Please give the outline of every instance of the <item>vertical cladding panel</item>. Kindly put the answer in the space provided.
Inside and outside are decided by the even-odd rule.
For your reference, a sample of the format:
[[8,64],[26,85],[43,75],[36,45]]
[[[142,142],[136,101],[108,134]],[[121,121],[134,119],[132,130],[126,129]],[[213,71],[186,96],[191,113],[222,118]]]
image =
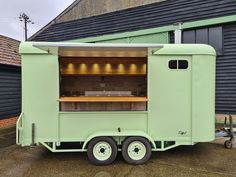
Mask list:
[[223,45],[224,49],[223,53],[224,54],[217,57],[217,65],[216,63],[217,68],[216,73],[216,112],[219,113],[228,113],[235,114],[236,112],[236,23],[233,24],[223,25]]
[[175,36],[174,38],[174,32],[169,32],[169,43],[174,44],[175,42],[175,38],[174,40]]
[[53,55],[33,54],[23,54],[22,59],[22,85],[23,83],[22,92],[22,111],[24,112],[23,116],[24,128],[24,141],[23,145],[27,145],[31,144],[31,127],[32,123],[35,123],[35,142],[47,140],[56,140],[57,136],[57,123],[59,107],[58,99],[59,97],[59,74],[58,57]]
[[212,141],[215,135],[214,132],[215,126],[214,122],[215,114],[214,107],[215,109],[215,57],[213,56],[193,55],[192,76],[192,138],[193,136],[192,142],[194,143],[199,142]]
[[20,114],[21,110],[21,72],[19,67],[15,67],[6,65],[0,65],[0,119],[3,119],[11,117],[17,116]]

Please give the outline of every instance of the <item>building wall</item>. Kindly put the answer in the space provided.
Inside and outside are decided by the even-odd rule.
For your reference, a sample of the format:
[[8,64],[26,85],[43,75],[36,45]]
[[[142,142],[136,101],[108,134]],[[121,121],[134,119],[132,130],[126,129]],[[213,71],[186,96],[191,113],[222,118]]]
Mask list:
[[19,115],[21,111],[21,74],[20,67],[11,66],[7,65],[0,65],[0,120],[3,119],[14,117]]
[[119,34],[120,38],[124,37],[121,33],[125,33],[127,35],[132,32],[146,30],[146,35],[150,28],[151,29],[164,32],[169,31],[173,31],[173,24],[177,22],[184,22],[184,28],[189,28],[189,26],[202,26],[211,23],[220,23],[220,21],[233,21],[236,17],[235,13],[236,9],[236,1],[228,0],[219,0],[221,1],[209,0],[205,1],[199,0],[190,1],[186,0],[178,0],[174,1],[171,0],[147,5],[114,12],[105,14],[71,21],[62,23],[57,23],[52,25],[45,30],[43,29],[40,31],[29,40],[34,41],[65,41],[78,39],[82,39],[90,37],[103,37],[106,35],[112,35]]
[[232,113],[236,114],[236,60],[236,23],[230,23],[232,24],[223,25],[223,55],[221,55],[217,56],[217,60],[216,85],[216,112],[218,113],[222,113],[226,114],[229,113],[233,114]]
[[163,1],[164,0],[77,0],[76,5],[73,7],[68,11],[58,16],[55,21],[58,23],[76,19],[98,15],[115,11],[129,8],[147,4]]
[[29,40],[33,39],[36,36],[48,28],[52,25],[56,23],[66,22],[69,21],[83,18],[88,17],[99,15],[107,13],[125,9],[139,6],[153,3],[157,2],[166,1],[164,0],[77,0],[73,3],[66,9],[54,19],[41,29],[30,37]]
[[0,126],[6,126],[11,124],[15,124],[16,118],[13,118],[19,115],[21,111],[21,67],[20,69],[21,61],[20,56],[18,52],[20,41],[19,41],[0,35]]

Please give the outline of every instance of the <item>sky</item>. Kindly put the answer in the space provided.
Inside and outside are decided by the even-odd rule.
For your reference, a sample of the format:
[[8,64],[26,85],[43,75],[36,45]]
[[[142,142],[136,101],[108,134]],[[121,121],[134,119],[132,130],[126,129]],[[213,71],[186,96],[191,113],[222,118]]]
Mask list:
[[0,0],[0,35],[2,35],[16,39],[21,41],[24,40],[24,26],[23,22],[20,21],[18,17],[19,17],[22,12],[26,13],[34,23],[35,24],[29,24],[28,27],[28,37],[29,37],[39,30],[53,19],[58,15],[75,0]]

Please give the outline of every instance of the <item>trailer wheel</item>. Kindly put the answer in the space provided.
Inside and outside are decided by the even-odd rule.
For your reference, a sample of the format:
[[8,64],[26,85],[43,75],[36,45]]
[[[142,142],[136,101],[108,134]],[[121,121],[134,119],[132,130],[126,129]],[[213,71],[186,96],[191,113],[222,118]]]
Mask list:
[[93,164],[98,165],[107,165],[112,163],[115,159],[117,155],[117,146],[115,142],[112,138],[108,137],[98,137],[91,140],[88,146],[87,153],[88,158]]
[[232,141],[228,140],[227,139],[224,143],[224,147],[227,149],[231,149],[233,146],[233,145]]
[[151,146],[148,140],[142,137],[128,137],[124,142],[122,146],[122,153],[123,157],[127,163],[132,164],[142,164],[148,161],[151,156],[152,151]]

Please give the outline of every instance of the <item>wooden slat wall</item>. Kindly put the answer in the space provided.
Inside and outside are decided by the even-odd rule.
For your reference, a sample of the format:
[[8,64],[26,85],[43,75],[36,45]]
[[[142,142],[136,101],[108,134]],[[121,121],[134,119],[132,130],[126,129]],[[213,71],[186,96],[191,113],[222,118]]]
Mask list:
[[21,75],[20,68],[18,67],[9,66],[5,65],[0,65],[0,119],[2,119],[17,116],[20,114],[21,110]]
[[132,111],[145,111],[147,108],[147,103],[143,102],[139,102],[141,103],[61,103],[61,111]]

